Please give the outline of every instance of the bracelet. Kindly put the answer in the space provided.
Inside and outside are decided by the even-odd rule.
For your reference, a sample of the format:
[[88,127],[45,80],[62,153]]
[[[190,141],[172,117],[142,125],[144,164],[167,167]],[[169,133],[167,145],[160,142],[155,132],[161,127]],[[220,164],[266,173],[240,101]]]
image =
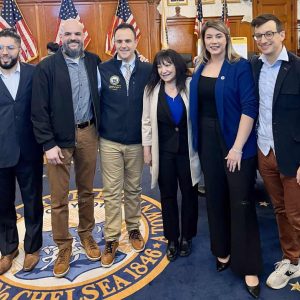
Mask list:
[[238,150],[234,148],[231,148],[233,151],[237,153],[242,155],[243,153],[243,151]]

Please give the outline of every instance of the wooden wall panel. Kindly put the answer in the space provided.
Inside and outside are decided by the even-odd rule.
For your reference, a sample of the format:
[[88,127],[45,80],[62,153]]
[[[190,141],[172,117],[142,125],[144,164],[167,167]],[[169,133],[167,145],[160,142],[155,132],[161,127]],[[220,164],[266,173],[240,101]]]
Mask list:
[[[197,51],[196,46],[196,36],[193,34],[194,30],[194,18],[189,18],[180,16],[176,17],[168,18],[167,22],[168,26],[168,39],[170,47],[180,53],[191,53],[194,57]],[[248,43],[248,51],[253,52],[254,48],[252,39],[251,34],[251,28],[250,23],[244,22],[242,23],[241,21],[243,17],[241,16],[233,16],[229,18],[230,24],[230,28],[231,36],[236,37],[240,36],[243,37],[247,37]],[[209,17],[205,20],[211,20],[218,19],[218,17]]]
[[255,45],[254,40],[252,36],[253,33],[252,32],[251,24],[247,22],[241,22],[239,28],[240,32],[240,36],[247,37],[248,52],[255,52]]
[[194,32],[194,18],[177,17],[167,19],[168,33],[168,40],[170,48],[175,50],[180,53],[186,53],[191,54],[195,57],[196,51],[196,43],[193,32]]
[[97,48],[98,48],[98,37],[97,33],[98,33],[100,27],[99,20],[98,9],[97,11],[98,5],[95,3],[88,2],[86,3],[81,3],[77,5],[76,6],[77,9],[81,19],[91,38],[91,40],[89,44],[87,49],[92,52],[100,54]]
[[160,16],[156,8],[156,4],[152,4],[153,9],[152,7],[149,11],[150,15],[149,21],[150,19],[150,21],[154,20],[154,22],[149,24],[150,28],[151,28],[150,33],[150,41],[151,57],[153,61],[155,55],[161,48],[161,30],[160,25],[161,21]]
[[262,0],[258,1],[253,1],[253,15],[255,16],[261,14],[267,13],[271,13],[277,16],[283,23],[286,35],[285,44],[287,49],[295,53],[297,52],[297,4],[296,0]]
[[57,16],[59,12],[59,8],[60,7],[55,4],[47,4],[43,5],[37,5],[38,16],[37,17],[39,21],[39,33],[37,41],[38,41],[39,58],[43,57],[47,55],[46,46],[46,44],[50,41],[55,41],[56,36],[57,20]]
[[144,2],[145,3],[135,3],[137,4],[132,7],[132,12],[141,31],[141,38],[138,45],[138,50],[142,53],[147,57],[151,56],[150,55],[151,43],[149,43],[150,39],[150,33],[151,27],[150,23],[148,9],[149,11],[148,3]]
[[[37,42],[39,58],[32,62],[34,63],[38,62],[40,58],[46,55],[46,44],[55,39],[57,24],[57,18],[60,7],[60,0],[18,0],[17,2],[22,13]],[[77,10],[83,22],[91,37],[91,41],[86,50],[97,53],[104,61],[111,57],[105,54],[105,46],[106,34],[111,24],[112,19],[115,13],[117,5],[117,0],[91,0],[87,1],[82,1],[78,2],[74,1]],[[134,16],[141,31],[142,35],[138,45],[138,49],[143,55],[152,59],[156,51],[158,43],[159,44],[157,32],[159,31],[159,25],[156,21],[157,14],[156,1],[152,0],[129,0],[129,4]]]
[[[55,39],[57,24],[57,17],[59,12],[60,4],[60,0],[17,0],[19,6],[37,42],[39,58],[32,62],[37,63],[41,57],[46,56],[46,44]],[[110,58],[105,52],[105,46],[106,34],[109,28],[117,6],[117,0],[92,0],[84,1],[74,1],[76,7],[83,22],[91,37],[91,41],[86,50],[99,54],[102,60],[106,60]],[[130,7],[141,31],[141,38],[138,45],[138,50],[145,56],[152,60],[161,47],[160,38],[160,16],[156,7],[160,0],[129,0]],[[194,27],[194,18],[190,18],[180,16],[176,17],[168,18],[168,26],[170,47],[181,53],[189,53],[196,54],[196,39],[193,33]],[[251,29],[249,23],[241,23],[242,16],[230,17],[231,27],[231,32],[233,36],[247,36],[251,42]],[[249,51],[253,51],[253,43],[249,43]]]

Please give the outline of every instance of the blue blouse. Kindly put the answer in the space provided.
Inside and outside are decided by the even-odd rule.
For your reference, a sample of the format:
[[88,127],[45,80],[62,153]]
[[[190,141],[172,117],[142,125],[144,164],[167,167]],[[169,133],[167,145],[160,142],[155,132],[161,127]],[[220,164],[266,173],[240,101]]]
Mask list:
[[184,108],[183,100],[180,94],[179,94],[174,98],[171,97],[165,93],[166,98],[168,106],[171,112],[172,118],[175,124],[178,125],[180,122],[183,114]]

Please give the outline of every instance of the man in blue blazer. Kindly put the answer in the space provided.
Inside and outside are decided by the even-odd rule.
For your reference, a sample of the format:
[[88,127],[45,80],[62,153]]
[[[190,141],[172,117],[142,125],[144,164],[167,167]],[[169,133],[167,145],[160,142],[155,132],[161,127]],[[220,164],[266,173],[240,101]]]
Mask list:
[[33,66],[19,62],[19,55],[21,47],[21,40],[19,35],[12,29],[4,29],[0,34],[0,250],[2,256],[0,260],[0,275],[6,272],[11,268],[13,260],[19,253],[18,248],[19,241],[16,223],[15,197],[16,183],[17,178],[20,189],[24,206],[24,211],[26,232],[24,242],[25,258],[23,268],[24,271],[31,271],[39,261],[39,250],[42,245],[42,228],[43,216],[42,193],[42,174],[43,170],[42,159],[42,149],[37,143],[34,137],[31,119],[31,101]]
[[267,285],[272,288],[279,289],[287,285],[288,281],[293,278],[300,277],[300,154],[300,58],[287,51],[283,44],[285,33],[281,22],[275,15],[265,14],[255,18],[251,24],[254,29],[254,38],[262,55],[258,57],[254,57],[251,61],[256,82],[257,91],[259,99],[258,146],[258,157],[259,169],[267,190],[271,197],[277,221],[281,246],[283,254],[282,260],[276,263],[276,270],[267,278]]

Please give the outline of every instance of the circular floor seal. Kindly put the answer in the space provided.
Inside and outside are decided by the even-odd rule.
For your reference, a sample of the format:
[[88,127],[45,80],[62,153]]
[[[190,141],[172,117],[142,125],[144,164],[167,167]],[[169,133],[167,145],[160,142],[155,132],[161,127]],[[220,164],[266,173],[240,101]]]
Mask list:
[[[43,197],[44,207],[43,246],[40,252],[40,260],[33,272],[22,272],[24,257],[23,243],[19,245],[20,254],[14,261],[11,270],[0,277],[0,300],[12,299],[16,300],[35,299],[41,299],[45,300],[52,299],[66,300],[77,299],[83,300],[100,299],[121,299],[132,294],[146,285],[162,272],[169,262],[165,257],[166,247],[166,241],[163,236],[163,228],[160,202],[143,195],[141,197],[142,216],[140,229],[146,243],[145,251],[135,254],[129,243],[125,223],[123,221],[120,243],[116,256],[115,263],[109,268],[102,268],[100,262],[90,262],[86,257],[77,233],[78,213],[77,190],[69,192],[69,222],[70,232],[73,238],[71,265],[69,273],[63,278],[58,279],[53,276],[53,266],[59,250],[52,240],[50,197],[49,195]],[[95,219],[96,225],[92,234],[103,252],[104,244],[103,228],[104,224],[104,202],[101,196],[101,189],[94,189],[95,195]],[[24,219],[22,214],[23,206],[17,207],[19,240],[23,242],[25,231]]]

